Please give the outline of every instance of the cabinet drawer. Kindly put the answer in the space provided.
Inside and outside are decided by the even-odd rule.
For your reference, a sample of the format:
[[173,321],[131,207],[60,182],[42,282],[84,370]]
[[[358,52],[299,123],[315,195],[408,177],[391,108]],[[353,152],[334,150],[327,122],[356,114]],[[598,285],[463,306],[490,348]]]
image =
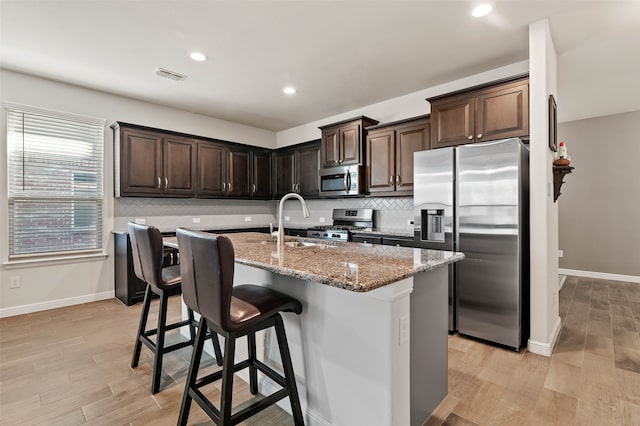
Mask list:
[[384,245],[388,245],[404,247],[415,247],[415,244],[414,239],[404,238],[387,237],[383,237],[382,240],[382,244]]
[[354,242],[359,243],[378,244],[382,244],[382,237],[378,236],[374,236],[363,234],[353,234],[352,237],[351,241]]

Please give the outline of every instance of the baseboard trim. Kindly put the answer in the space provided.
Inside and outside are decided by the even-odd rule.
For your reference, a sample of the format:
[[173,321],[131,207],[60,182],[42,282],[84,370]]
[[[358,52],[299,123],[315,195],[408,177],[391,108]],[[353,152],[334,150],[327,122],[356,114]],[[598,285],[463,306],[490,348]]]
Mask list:
[[559,268],[559,274],[567,275],[590,278],[602,279],[618,281],[624,281],[629,282],[640,283],[640,276],[625,275],[588,271]]
[[560,275],[559,280],[559,291],[561,290],[566,280],[567,276],[565,275]]
[[64,307],[108,299],[115,297],[115,291],[106,291],[108,292],[97,293],[74,297],[30,304],[6,308],[0,308],[0,318],[2,318],[31,313]]
[[528,344],[528,350],[533,353],[540,355],[547,356],[551,356],[557,342],[560,333],[561,327],[561,321],[560,317],[558,317],[552,333],[552,337],[550,343],[540,342],[529,339]]

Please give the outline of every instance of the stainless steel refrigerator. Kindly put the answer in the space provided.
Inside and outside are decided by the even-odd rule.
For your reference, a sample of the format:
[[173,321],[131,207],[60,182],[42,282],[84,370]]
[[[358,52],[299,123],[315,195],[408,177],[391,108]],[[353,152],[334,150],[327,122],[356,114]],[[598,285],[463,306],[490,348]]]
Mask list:
[[464,252],[466,259],[451,266],[449,274],[449,329],[463,334],[516,349],[525,345],[529,332],[529,164],[528,148],[517,138],[416,152],[414,156],[414,176],[415,238],[421,247]]

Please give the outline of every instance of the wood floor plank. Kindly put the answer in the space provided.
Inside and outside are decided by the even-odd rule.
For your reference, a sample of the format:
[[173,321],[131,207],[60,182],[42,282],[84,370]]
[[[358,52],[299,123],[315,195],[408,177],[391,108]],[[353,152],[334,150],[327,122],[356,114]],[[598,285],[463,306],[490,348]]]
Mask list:
[[640,405],[640,374],[621,369],[616,369],[616,380],[619,398],[635,404]]
[[500,403],[505,391],[505,387],[481,380],[477,379],[478,385],[475,392],[467,398],[461,400],[454,410],[454,414],[481,425],[487,424],[491,418],[495,413],[495,407]]
[[578,399],[567,395],[547,389],[542,389],[540,393],[531,418],[529,424],[533,426],[569,425],[574,423]]
[[615,387],[610,386],[597,383],[586,383],[581,385],[576,413],[576,424],[607,426],[608,425],[617,426],[616,417],[616,412],[618,408],[618,400]]
[[581,368],[577,367],[555,359],[555,356],[550,363],[549,373],[546,378],[544,386],[547,389],[569,396],[576,398],[578,397],[580,391],[579,386],[580,383],[578,379],[581,373]]
[[424,426],[439,426],[443,425],[448,417],[453,411],[457,405],[460,401],[458,398],[450,394],[445,397],[445,398],[434,411],[424,424]]

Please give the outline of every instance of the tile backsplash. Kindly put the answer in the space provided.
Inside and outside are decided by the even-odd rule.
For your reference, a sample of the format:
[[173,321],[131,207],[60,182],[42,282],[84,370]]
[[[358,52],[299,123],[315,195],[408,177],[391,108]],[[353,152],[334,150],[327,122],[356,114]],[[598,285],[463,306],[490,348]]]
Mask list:
[[[140,218],[145,219],[147,224],[153,224],[163,230],[169,230],[178,226],[195,227],[194,218],[201,219],[196,227],[219,226],[268,226],[268,223],[277,223],[277,210],[279,201],[265,200],[186,199],[152,198],[133,198],[124,197],[114,199],[114,230],[125,230],[127,222]],[[375,210],[374,221],[376,228],[383,230],[413,229],[409,223],[413,218],[413,197],[376,198],[353,198],[306,200],[311,216],[310,218],[304,218],[298,200],[289,200],[285,202],[284,215],[290,218],[284,225],[301,227],[332,223],[332,211],[336,208],[371,208]],[[246,222],[245,217],[251,217],[251,222]]]
[[[165,231],[172,230],[179,226],[198,228],[203,228],[219,226],[225,227],[234,226],[266,226],[270,223],[275,222],[276,202],[271,200],[241,200],[207,199],[139,198],[122,197],[114,200],[114,230],[118,231],[126,229],[127,223],[136,219],[144,219],[146,224],[151,224]],[[194,223],[194,218],[199,219],[198,223]],[[251,218],[250,222],[245,221],[247,217]]]
[[374,224],[377,229],[384,230],[412,229],[414,227],[408,222],[413,220],[413,197],[371,198],[348,198],[334,199],[308,200],[306,203],[312,217],[305,219],[302,214],[302,210],[296,201],[287,201],[285,208],[285,215],[290,216],[290,223],[315,225],[322,224],[319,219],[324,218],[326,224],[332,224],[332,211],[336,208],[369,208],[374,209]]

